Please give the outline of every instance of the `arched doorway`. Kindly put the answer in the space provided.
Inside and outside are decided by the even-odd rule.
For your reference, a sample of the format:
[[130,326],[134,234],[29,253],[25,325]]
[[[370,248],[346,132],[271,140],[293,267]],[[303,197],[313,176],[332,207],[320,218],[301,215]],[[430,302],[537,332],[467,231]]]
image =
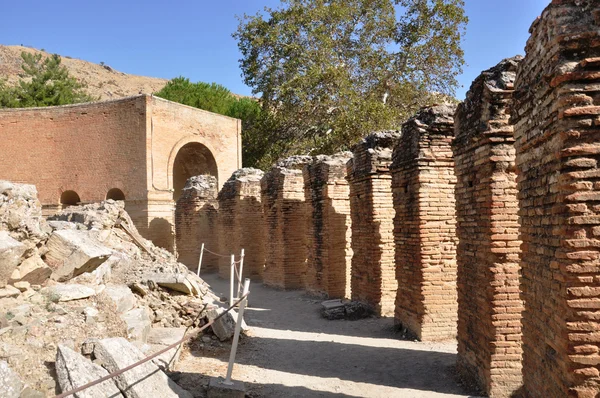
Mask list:
[[76,192],[71,190],[66,190],[68,191],[64,191],[61,195],[60,202],[63,209],[68,208],[66,207],[78,205],[81,201],[80,197],[79,196]]
[[208,174],[218,178],[218,171],[216,162],[213,155],[207,147],[197,142],[193,142],[185,145],[179,150],[175,158],[173,166],[173,190],[174,188],[173,198],[175,201],[179,198],[187,180],[193,176]]
[[123,192],[120,189],[116,188],[112,188],[107,192],[106,197],[107,200],[110,199],[117,201],[123,201],[125,200],[125,196]]

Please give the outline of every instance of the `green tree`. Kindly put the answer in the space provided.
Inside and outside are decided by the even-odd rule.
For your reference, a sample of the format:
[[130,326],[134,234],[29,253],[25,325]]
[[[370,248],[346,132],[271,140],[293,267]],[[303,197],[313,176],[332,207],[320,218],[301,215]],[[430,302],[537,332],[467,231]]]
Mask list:
[[296,153],[328,153],[346,148],[367,132],[379,129],[396,128],[421,106],[453,96],[464,60],[460,44],[467,20],[462,0],[283,0],[279,9],[265,8],[265,12],[241,18],[235,37],[242,55],[240,64],[245,82],[260,99],[263,113],[274,119],[270,124],[277,132],[262,131],[268,138],[271,157]]
[[61,58],[56,54],[44,58],[41,53],[33,54],[22,52],[21,56],[23,60],[22,66],[23,72],[19,75],[20,79],[16,86],[9,86],[5,83],[0,84],[0,107],[30,107],[63,105],[97,100],[86,93],[85,85],[70,75],[65,67],[61,65]]

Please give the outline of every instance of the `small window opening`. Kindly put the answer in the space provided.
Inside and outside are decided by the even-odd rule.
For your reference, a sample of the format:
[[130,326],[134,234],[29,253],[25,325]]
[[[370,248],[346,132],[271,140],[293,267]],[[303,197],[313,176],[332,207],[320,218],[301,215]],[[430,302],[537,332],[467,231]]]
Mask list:
[[111,199],[117,201],[125,201],[125,197],[124,192],[117,188],[114,188],[109,190],[106,196],[106,200]]

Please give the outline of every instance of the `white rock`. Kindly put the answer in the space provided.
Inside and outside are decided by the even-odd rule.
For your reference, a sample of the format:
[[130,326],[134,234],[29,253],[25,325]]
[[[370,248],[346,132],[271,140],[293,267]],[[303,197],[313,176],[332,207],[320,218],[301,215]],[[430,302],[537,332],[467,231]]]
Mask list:
[[77,284],[61,284],[53,286],[47,287],[42,289],[41,293],[47,296],[52,296],[57,297],[57,300],[61,302],[82,299],[90,297],[95,295],[95,290],[89,287],[83,285]]
[[121,314],[126,312],[134,308],[137,300],[132,292],[129,287],[125,285],[107,284],[104,290],[104,292],[115,304],[117,308],[117,312]]
[[111,256],[112,251],[103,245],[86,231],[74,230],[58,230],[51,235],[47,243],[48,252],[46,255],[46,261],[54,270],[52,277],[54,280],[64,281],[86,272],[92,272],[97,268]]
[[146,307],[141,307],[129,311],[121,315],[121,319],[127,324],[128,337],[133,340],[138,340],[144,342],[146,342],[150,331],[152,322],[150,318],[150,310]]
[[186,330],[185,327],[172,328],[166,327],[153,327],[148,336],[147,342],[151,344],[158,344],[167,346],[175,343],[182,339]]
[[[192,398],[192,394],[180,387],[170,379],[167,376],[158,366],[151,361],[149,361],[115,377],[115,382],[127,398]],[[132,344],[123,338],[110,338],[98,341],[94,347],[94,353],[95,357],[102,361],[103,365],[110,373],[126,367],[146,357],[141,351]]]
[[0,397],[7,398],[19,398],[23,385],[18,375],[9,367],[7,362],[3,361],[0,361]]
[[[71,349],[62,345],[58,346],[56,361],[56,370],[60,387],[62,392],[68,391],[108,375],[107,371]],[[80,398],[88,398],[123,397],[123,396],[113,380],[108,380],[86,389],[76,394],[75,397]]]
[[49,278],[52,273],[52,269],[41,259],[39,255],[35,255],[26,259],[19,265],[11,276],[11,281],[25,281],[35,285],[38,285],[43,283]]
[[26,246],[10,236],[7,231],[0,231],[0,287],[4,287],[8,283],[13,272],[21,262],[21,257],[26,250]]
[[6,285],[4,288],[0,288],[0,298],[16,297],[19,296],[20,292],[18,289],[10,285]]

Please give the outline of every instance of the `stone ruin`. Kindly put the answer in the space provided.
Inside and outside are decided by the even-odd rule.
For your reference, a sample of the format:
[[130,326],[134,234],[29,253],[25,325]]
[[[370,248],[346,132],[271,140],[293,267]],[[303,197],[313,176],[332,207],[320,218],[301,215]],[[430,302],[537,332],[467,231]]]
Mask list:
[[473,83],[464,102],[458,106],[455,116],[455,137],[453,148],[457,181],[456,189],[457,233],[459,240],[457,251],[458,275],[458,370],[464,378],[480,385],[489,396],[509,396],[522,384],[521,367],[521,315],[523,304],[519,294],[519,257],[520,249],[516,176],[513,128],[509,120],[513,104],[514,80],[521,57],[515,57],[504,61],[481,74]]
[[531,27],[531,36],[527,43],[526,54],[517,71],[511,121],[514,125],[514,131],[518,176],[520,231],[523,242],[520,261],[522,269],[521,289],[525,305],[523,316],[523,384],[526,391],[537,396],[595,397],[600,393],[600,270],[600,172],[598,165],[600,150],[600,5],[598,1],[554,0]]
[[308,156],[296,156],[283,160],[266,173],[261,181],[261,195],[266,227],[265,243],[266,249],[265,267],[263,273],[263,281],[267,285],[285,289],[299,289],[305,286],[307,260],[307,247],[308,243],[307,222],[308,211],[304,195],[303,167],[313,160]]
[[[179,261],[188,266],[190,270],[196,271],[199,263],[201,244],[204,243],[206,248],[214,252],[219,252],[219,235],[215,233],[222,219],[218,220],[219,215],[217,198],[218,188],[216,177],[209,175],[193,176],[188,179],[176,204],[175,210],[176,230],[176,244]],[[203,256],[202,267],[206,270],[218,270],[219,258],[206,251]]]
[[397,285],[395,274],[393,226],[394,211],[392,198],[390,165],[392,161],[392,151],[401,134],[395,130],[370,134],[353,148],[354,158],[348,162],[348,179],[350,187],[350,201],[352,224],[352,247],[353,251],[352,264],[351,294],[353,300],[361,301],[371,305],[376,312],[384,316],[393,315]]
[[456,337],[456,249],[457,241],[455,229],[456,224],[454,190],[455,186],[454,163],[450,144],[454,136],[453,125],[454,106],[441,105],[423,109],[403,125],[401,138],[393,153],[391,169],[394,209],[395,267],[398,286],[395,298],[395,320],[398,325],[421,340],[442,340]]
[[[250,168],[243,168],[233,173],[231,177],[224,185],[218,195],[219,207],[219,227],[221,231],[219,235],[221,242],[219,249],[222,253],[236,254],[236,261],[240,259],[241,248],[245,249],[243,277],[248,277],[254,280],[262,280],[265,261],[264,233],[265,229],[261,198],[261,180],[264,174],[261,170]],[[219,275],[224,278],[228,278],[230,271],[230,258],[222,257],[219,266]]]
[[324,294],[329,298],[347,298],[351,297],[350,288],[352,251],[350,242],[351,232],[349,185],[346,179],[346,164],[353,155],[347,151],[333,156],[316,156],[312,162],[305,165],[303,170],[306,203],[309,209],[308,221],[309,247],[305,289],[314,294]]

